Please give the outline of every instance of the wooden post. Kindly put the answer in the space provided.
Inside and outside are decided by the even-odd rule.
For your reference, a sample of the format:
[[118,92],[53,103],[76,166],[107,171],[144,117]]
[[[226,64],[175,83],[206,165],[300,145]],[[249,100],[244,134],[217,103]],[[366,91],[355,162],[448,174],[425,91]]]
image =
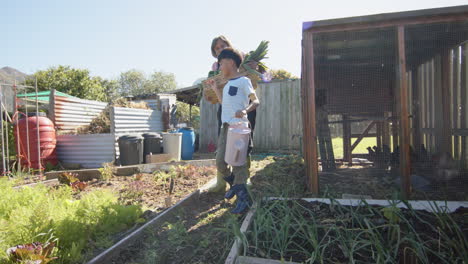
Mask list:
[[314,57],[313,44],[313,34],[310,32],[303,32],[303,41],[302,46],[303,50],[302,65],[302,90],[303,94],[302,98],[303,114],[303,126],[304,154],[306,169],[306,173],[308,188],[315,196],[319,194],[317,150],[316,120],[315,97]]
[[399,143],[400,141],[400,169],[402,181],[402,189],[405,199],[409,198],[411,192],[410,171],[411,167],[409,141],[410,137],[409,128],[408,103],[408,91],[406,73],[406,65],[405,42],[405,28],[401,24],[398,28],[397,38],[398,48],[398,70],[397,77],[398,75],[400,97],[397,104],[399,104],[400,120],[399,124],[400,128]]
[[382,144],[383,146],[382,137],[383,123],[382,121],[378,121],[376,124],[376,138],[377,148],[381,150],[382,150]]
[[390,117],[390,113],[388,112],[384,112],[384,116],[385,120],[383,123],[382,139],[382,143],[383,145],[387,145],[389,148],[391,147],[390,142],[390,131],[389,122],[391,122],[387,119]]
[[447,50],[442,53],[442,62],[441,73],[442,83],[441,87],[442,101],[442,123],[441,136],[440,141],[441,151],[444,152],[452,153],[452,135],[451,137],[452,125],[450,111],[450,58],[450,50]]
[[413,138],[413,146],[416,151],[420,148],[421,143],[421,131],[420,112],[419,107],[420,109],[420,104],[418,74],[418,69],[416,68],[411,71],[412,79],[412,114],[413,134],[412,132]]
[[[396,111],[393,111],[391,116],[391,120],[392,126],[391,125],[392,141],[392,150],[395,151],[399,145],[399,134],[398,136],[399,124],[398,117],[396,113]],[[398,98],[397,100],[397,105],[398,103]]]
[[460,55],[460,49],[457,47],[453,52],[450,57],[450,68],[452,72],[451,77],[450,75],[451,99],[450,110],[452,118],[452,133],[451,137],[453,137],[453,155],[454,159],[459,160],[460,158],[460,136],[456,135],[453,135],[453,131],[459,129],[460,127],[459,117],[460,97],[459,85],[460,63],[459,59]]
[[[468,44],[464,44],[461,48],[461,60],[462,62],[461,67],[460,82],[461,102],[460,125],[461,129],[467,129],[467,93],[466,89],[468,89],[468,69],[467,65],[468,55]],[[466,158],[467,151],[466,136],[461,136],[461,159],[465,166],[467,161]]]
[[353,151],[362,140],[365,136],[366,138],[369,132],[372,128],[377,122],[378,121],[372,121],[364,131],[356,140],[352,145],[351,147],[351,151]]
[[343,121],[343,155],[344,161],[348,162],[348,166],[352,166],[352,160],[351,141],[351,124],[347,115],[343,115],[342,117]]
[[328,161],[328,157],[325,139],[326,137],[325,128],[326,124],[326,113],[323,108],[324,107],[317,107],[316,110],[316,115],[317,113],[316,121],[318,144],[322,169],[322,171],[328,171],[329,167]]

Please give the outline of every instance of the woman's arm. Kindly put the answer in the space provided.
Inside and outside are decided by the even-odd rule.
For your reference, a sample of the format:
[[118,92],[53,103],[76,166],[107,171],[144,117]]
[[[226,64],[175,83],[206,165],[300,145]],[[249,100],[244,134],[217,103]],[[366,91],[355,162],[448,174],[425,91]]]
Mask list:
[[209,79],[205,82],[208,84],[208,88],[214,91],[217,97],[219,102],[222,103],[222,89],[219,89],[216,84],[215,80],[211,79]]

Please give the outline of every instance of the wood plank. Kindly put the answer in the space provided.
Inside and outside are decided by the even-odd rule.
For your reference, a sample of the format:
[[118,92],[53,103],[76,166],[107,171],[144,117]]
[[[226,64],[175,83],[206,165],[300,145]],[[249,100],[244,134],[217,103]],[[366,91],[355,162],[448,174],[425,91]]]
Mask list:
[[[468,42],[461,47],[461,54],[460,77],[460,94],[461,102],[460,125],[460,129],[467,129],[467,103],[468,97],[467,99],[468,79],[468,69],[467,65],[468,55]],[[462,135],[461,142],[461,160],[467,162],[467,146],[466,137]]]
[[351,147],[351,152],[353,151],[362,140],[363,138],[367,136],[368,133],[377,122],[376,121],[372,121],[367,127],[361,135],[356,140]]
[[236,264],[299,264],[298,262],[282,261],[270,259],[266,259],[254,257],[243,256],[239,256],[236,262]]
[[352,159],[351,140],[351,123],[349,122],[349,118],[346,114],[342,116],[343,122],[343,154],[344,160],[349,163],[348,164],[350,167],[352,164]]
[[398,42],[398,78],[400,94],[399,106],[400,114],[400,134],[399,138],[400,146],[400,170],[402,181],[402,191],[405,198],[409,198],[411,193],[410,170],[411,167],[409,138],[410,138],[409,124],[408,105],[407,106],[408,98],[408,90],[406,76],[406,65],[405,42],[405,30],[404,26],[398,26],[398,32],[397,36]]
[[[390,147],[390,130],[389,123],[388,121],[384,121],[383,124],[382,139],[383,145]],[[390,116],[390,112],[384,112],[384,116],[386,119],[387,120]]]
[[464,128],[466,129],[454,129],[453,131],[453,135],[457,136],[461,136],[462,138],[468,136],[468,128]]
[[377,122],[376,125],[376,133],[370,134],[367,135],[370,137],[375,137],[377,142],[377,147],[380,149],[382,149],[382,122]]
[[[451,72],[450,79],[450,98],[451,102],[450,106],[451,124],[450,128],[453,129],[459,128],[459,110],[458,112],[460,96],[459,91],[459,57],[460,56],[459,52],[459,48],[455,49],[450,51],[450,68]],[[457,161],[460,157],[460,136],[454,136],[450,135],[451,138],[453,138],[453,156]]]
[[[427,99],[426,82],[426,75],[425,64],[424,64],[420,66],[420,71],[421,77],[420,75],[421,84],[420,82],[421,105],[420,109],[421,117],[421,131],[423,128],[427,128],[427,102],[426,97]],[[423,135],[422,142],[424,145],[425,143],[426,149],[428,145],[426,141],[426,137],[424,136]]]
[[304,33],[303,41],[305,57],[304,58],[304,65],[306,80],[304,89],[308,92],[303,102],[303,106],[307,114],[307,118],[304,123],[304,126],[309,128],[303,132],[305,132],[303,137],[308,139],[307,140],[308,145],[305,146],[309,153],[306,162],[306,166],[308,167],[307,174],[309,184],[308,186],[310,191],[315,195],[319,195],[318,167],[317,150],[316,116],[315,93],[315,78],[313,42],[313,33]]
[[388,27],[392,27],[406,25],[413,25],[431,23],[442,23],[462,21],[466,21],[467,14],[456,14],[458,15],[442,16],[431,16],[427,17],[415,18],[401,19],[393,21],[383,21],[368,23],[361,23],[363,22],[326,26],[318,27],[314,28],[314,27],[307,29],[309,33],[310,32],[317,33],[330,32],[345,31],[362,30],[382,28]]
[[[367,137],[377,137],[378,135],[378,133],[369,133],[365,136],[364,135],[365,139]],[[363,134],[351,134],[351,138],[357,138],[361,136]],[[377,125],[382,122],[377,122],[376,121]]]
[[[306,47],[305,42],[308,40],[305,33],[303,33],[302,46],[301,69],[301,97],[302,105],[301,103],[303,127],[302,146],[302,152],[304,157],[305,167],[306,187],[307,185],[308,191],[312,189],[311,173],[310,158],[311,160],[310,153],[309,143],[310,141],[309,134],[310,129],[308,108],[306,107],[308,102],[307,100],[308,96],[308,79],[307,69],[306,56]],[[309,47],[309,45],[306,46]]]
[[412,104],[411,102],[412,108],[412,112],[413,142],[413,148],[418,149],[421,144],[421,124],[420,119],[421,121],[420,100],[421,102],[419,91],[420,91],[419,86],[419,78],[418,69],[416,69],[411,72],[412,74]]
[[[225,261],[225,264],[234,264],[239,256],[243,248],[243,244],[240,238],[236,238],[234,243]],[[255,215],[256,209],[256,204],[254,204],[247,214],[240,228],[240,233],[244,235],[245,233],[248,229],[253,220],[253,216]]]
[[452,120],[451,112],[450,93],[450,79],[451,75],[450,58],[450,50],[447,50],[442,53],[441,60],[441,94],[442,106],[441,104],[442,112],[441,111],[442,118],[442,122],[437,123],[442,123],[441,136],[440,143],[442,152],[452,153],[452,138],[451,134]]

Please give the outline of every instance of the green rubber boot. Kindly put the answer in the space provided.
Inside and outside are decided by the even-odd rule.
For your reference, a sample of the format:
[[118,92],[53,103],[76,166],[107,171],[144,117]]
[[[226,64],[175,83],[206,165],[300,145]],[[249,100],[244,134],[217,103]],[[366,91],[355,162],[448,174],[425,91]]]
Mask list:
[[208,189],[208,192],[216,192],[216,193],[220,192],[224,193],[226,189],[226,181],[224,180],[222,175],[218,172],[217,174],[216,183],[214,186]]

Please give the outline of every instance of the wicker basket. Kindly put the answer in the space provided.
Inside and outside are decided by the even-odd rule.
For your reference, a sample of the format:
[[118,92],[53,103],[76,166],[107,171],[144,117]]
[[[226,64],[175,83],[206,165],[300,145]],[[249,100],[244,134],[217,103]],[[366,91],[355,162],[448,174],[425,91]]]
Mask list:
[[[228,81],[228,80],[223,77],[222,74],[218,74],[218,75],[211,77],[206,80],[202,82],[203,94],[204,98],[208,101],[213,104],[219,103],[219,101],[214,91],[208,88],[206,87],[208,87],[206,83],[209,80],[215,80],[217,87],[221,89],[222,92],[222,90]],[[256,89],[258,84],[258,80],[260,80],[259,76],[255,74],[250,73],[242,67],[239,72],[241,76],[245,76],[249,78],[251,81],[254,89]]]

